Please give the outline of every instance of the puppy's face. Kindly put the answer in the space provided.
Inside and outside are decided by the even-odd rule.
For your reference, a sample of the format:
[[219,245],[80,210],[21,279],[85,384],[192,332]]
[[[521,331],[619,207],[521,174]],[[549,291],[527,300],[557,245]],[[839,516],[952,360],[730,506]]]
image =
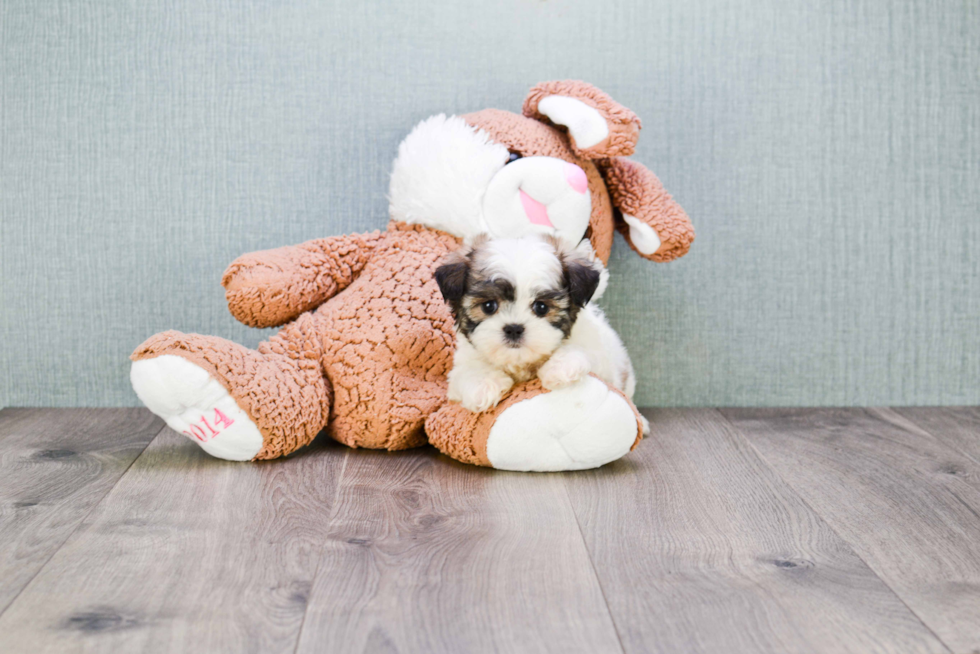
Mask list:
[[478,239],[472,247],[454,253],[435,273],[441,292],[451,308],[459,335],[467,339],[486,360],[499,367],[522,367],[532,365],[548,357],[570,333],[578,312],[592,297],[600,283],[601,269],[583,251],[565,249],[559,240],[546,236],[533,235],[518,239]]

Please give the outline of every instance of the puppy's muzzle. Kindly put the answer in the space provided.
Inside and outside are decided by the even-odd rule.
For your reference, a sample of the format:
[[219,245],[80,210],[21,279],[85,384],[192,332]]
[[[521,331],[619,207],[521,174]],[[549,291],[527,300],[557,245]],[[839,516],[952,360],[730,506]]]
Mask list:
[[525,329],[523,325],[514,323],[505,325],[502,330],[509,346],[514,347],[519,345],[524,333]]

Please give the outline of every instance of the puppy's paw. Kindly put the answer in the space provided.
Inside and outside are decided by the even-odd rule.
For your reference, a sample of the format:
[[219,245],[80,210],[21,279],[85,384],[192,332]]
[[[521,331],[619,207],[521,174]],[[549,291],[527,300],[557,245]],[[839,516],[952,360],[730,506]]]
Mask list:
[[642,431],[642,436],[647,438],[650,434],[650,426],[649,421],[645,417],[641,415],[640,420]]
[[448,396],[451,401],[457,402],[470,411],[475,413],[479,413],[497,405],[514,384],[512,378],[499,370],[477,378],[472,378],[465,381],[453,380],[448,390]]
[[590,365],[586,356],[580,352],[574,350],[565,352],[558,351],[538,370],[538,377],[545,389],[556,390],[577,382],[587,376],[590,371]]

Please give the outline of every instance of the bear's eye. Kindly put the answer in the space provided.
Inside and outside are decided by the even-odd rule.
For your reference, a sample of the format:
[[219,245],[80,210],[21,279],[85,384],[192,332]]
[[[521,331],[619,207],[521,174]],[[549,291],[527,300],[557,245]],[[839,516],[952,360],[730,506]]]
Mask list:
[[506,163],[508,164],[522,158],[522,155],[516,152],[511,151],[509,154],[508,160]]
[[497,310],[498,306],[498,302],[495,300],[489,300],[481,303],[481,308],[486,315],[490,315],[494,314]]
[[548,305],[544,302],[540,301],[535,301],[532,305],[532,310],[537,317],[542,317],[548,313],[549,309]]

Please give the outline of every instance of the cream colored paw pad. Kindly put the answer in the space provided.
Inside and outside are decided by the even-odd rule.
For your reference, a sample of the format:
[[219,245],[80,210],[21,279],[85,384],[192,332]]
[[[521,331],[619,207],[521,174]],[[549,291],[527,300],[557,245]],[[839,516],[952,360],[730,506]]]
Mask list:
[[263,438],[256,425],[238,405],[223,386],[203,369],[178,355],[165,355],[134,362],[131,369],[131,382],[140,400],[155,414],[161,417],[171,429],[183,434],[211,455],[222,459],[242,461],[252,459],[263,447]]

